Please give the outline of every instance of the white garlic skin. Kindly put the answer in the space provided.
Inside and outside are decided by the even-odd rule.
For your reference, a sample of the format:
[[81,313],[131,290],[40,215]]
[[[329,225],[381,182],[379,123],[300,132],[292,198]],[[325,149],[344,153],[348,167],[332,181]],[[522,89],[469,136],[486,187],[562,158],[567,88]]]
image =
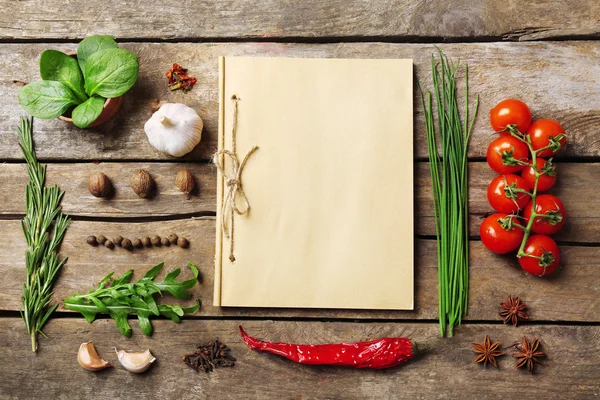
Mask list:
[[166,103],[160,107],[145,124],[144,129],[150,143],[158,150],[176,157],[180,157],[190,152],[200,143],[203,126],[203,121],[194,109],[180,103]]
[[142,352],[127,352],[123,350],[116,351],[119,361],[125,369],[131,372],[136,373],[141,373],[147,370],[156,359],[150,352],[149,350]]

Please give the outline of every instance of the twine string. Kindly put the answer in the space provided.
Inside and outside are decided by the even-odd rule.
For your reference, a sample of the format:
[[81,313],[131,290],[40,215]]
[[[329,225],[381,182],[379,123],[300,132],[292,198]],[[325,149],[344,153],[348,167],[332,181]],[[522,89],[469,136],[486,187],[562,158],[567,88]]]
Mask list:
[[[246,154],[240,164],[236,151],[237,143],[236,143],[238,107],[239,97],[232,95],[233,107],[232,146],[232,151],[224,149],[217,152],[214,156],[214,162],[218,170],[222,175],[227,188],[227,192],[221,206],[221,218],[222,230],[225,236],[230,239],[230,248],[229,261],[235,262],[234,249],[234,214],[243,215],[248,213],[250,209],[250,203],[243,189],[241,177],[244,168],[249,158],[258,148],[255,144]],[[231,165],[231,175],[225,171],[225,157],[229,158]],[[238,208],[238,198],[242,203],[242,208]]]

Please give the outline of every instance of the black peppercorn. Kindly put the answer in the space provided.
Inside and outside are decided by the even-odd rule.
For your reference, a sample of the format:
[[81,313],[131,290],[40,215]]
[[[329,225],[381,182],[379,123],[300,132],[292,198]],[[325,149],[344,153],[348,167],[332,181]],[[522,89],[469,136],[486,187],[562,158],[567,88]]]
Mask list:
[[98,244],[96,236],[92,235],[86,238],[86,242],[90,245],[95,246],[99,245]]
[[123,239],[121,243],[121,244],[123,248],[128,250],[132,249],[132,242],[128,239]]
[[106,237],[104,241],[104,246],[109,249],[113,249],[114,247],[114,243],[112,241],[108,240],[106,240]]
[[169,240],[171,244],[176,245],[177,243],[178,237],[175,233],[171,233],[168,237],[168,241]]
[[139,238],[134,238],[132,242],[133,247],[137,248],[141,248],[144,246]]
[[159,236],[158,235],[154,235],[150,238],[152,245],[156,246],[160,246],[161,244],[161,240]]
[[189,241],[184,237],[179,237],[178,242],[177,240],[177,245],[182,248],[187,248],[189,245]]
[[115,245],[120,246],[121,246],[123,239],[123,237],[119,235],[116,236],[112,239],[114,240],[112,240]]
[[163,237],[161,240],[161,244],[165,246],[170,246],[171,243],[170,242],[168,238],[167,237]]
[[141,241],[142,241],[142,244],[146,247],[151,247],[152,245],[152,243],[149,237],[147,236],[145,237],[143,237]]
[[100,244],[104,244],[106,242],[107,238],[103,235],[99,235],[98,237],[97,235],[97,242]]

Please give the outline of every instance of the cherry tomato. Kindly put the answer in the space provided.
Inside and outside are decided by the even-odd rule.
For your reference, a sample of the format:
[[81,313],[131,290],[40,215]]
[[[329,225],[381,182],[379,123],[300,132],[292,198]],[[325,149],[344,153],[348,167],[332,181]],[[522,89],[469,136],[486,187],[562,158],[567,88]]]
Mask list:
[[504,254],[516,250],[520,245],[524,236],[524,232],[521,228],[512,226],[508,229],[508,222],[517,222],[516,217],[503,213],[496,213],[487,217],[480,226],[480,236],[483,244],[491,251],[497,254]]
[[[527,131],[527,133],[531,138],[531,143],[534,150],[540,149],[550,144],[550,137],[556,137],[561,134],[565,135],[565,131],[563,128],[557,121],[549,119],[541,119],[533,122]],[[556,154],[556,152],[551,149],[546,149],[538,154],[538,156],[547,158]],[[559,141],[562,149],[566,144],[566,138],[564,135]]]
[[[536,217],[532,226],[532,231],[536,233],[547,235],[552,235],[558,232],[564,225],[566,218],[564,206],[559,198],[550,194],[541,194],[536,197],[536,213],[548,216],[545,218],[541,216]],[[532,214],[532,204],[530,200],[524,211],[523,216],[528,224]]]
[[486,155],[489,166],[496,172],[500,174],[505,174],[518,172],[524,168],[523,166],[515,163],[514,160],[527,161],[529,154],[528,146],[523,142],[516,138],[511,136],[500,136],[489,144]]
[[498,132],[502,135],[508,135],[508,132],[501,132],[505,130],[507,125],[516,125],[518,130],[522,133],[526,132],[530,126],[532,120],[531,113],[527,105],[520,100],[512,99],[507,99],[500,102],[490,110],[490,119],[491,125],[495,132]]
[[519,262],[523,270],[533,275],[542,276],[552,273],[558,266],[560,262],[560,252],[558,246],[554,240],[548,236],[542,235],[532,235],[527,241],[524,250],[525,254],[531,255],[537,257],[541,257],[542,259],[524,256],[519,257]]
[[529,185],[519,176],[512,174],[508,174],[504,175],[500,175],[493,179],[488,187],[487,191],[488,201],[493,208],[499,212],[510,214],[515,213],[526,206],[530,198],[528,194],[520,192],[514,192],[511,190],[518,189],[529,191],[530,189]]
[[[548,164],[547,160],[541,158],[537,158],[536,161],[537,170],[542,171],[544,167],[549,166],[552,170],[547,172],[539,178],[537,190],[539,192],[543,192],[547,191],[552,188],[555,184],[557,179],[555,166],[551,163]],[[530,166],[523,168],[521,175],[530,187],[533,188],[535,184],[535,173],[534,169]]]

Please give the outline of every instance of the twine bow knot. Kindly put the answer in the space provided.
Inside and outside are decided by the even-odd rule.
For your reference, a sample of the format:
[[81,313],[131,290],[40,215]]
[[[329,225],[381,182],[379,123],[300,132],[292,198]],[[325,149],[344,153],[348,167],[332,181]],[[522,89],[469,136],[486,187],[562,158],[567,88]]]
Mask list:
[[[237,110],[238,97],[234,95],[232,98],[234,106],[234,115],[232,133],[232,150],[221,150],[216,153],[214,157],[214,163],[221,174],[228,189],[221,205],[221,219],[222,229],[225,236],[230,239],[230,253],[229,258],[232,263],[236,260],[233,253],[234,245],[234,214],[243,215],[248,213],[250,209],[250,204],[242,186],[241,176],[248,159],[258,148],[255,144],[246,154],[240,164],[236,151]],[[231,165],[231,176],[226,172],[224,160],[225,156],[229,157]],[[238,197],[242,202],[243,206],[240,210],[238,206]]]

